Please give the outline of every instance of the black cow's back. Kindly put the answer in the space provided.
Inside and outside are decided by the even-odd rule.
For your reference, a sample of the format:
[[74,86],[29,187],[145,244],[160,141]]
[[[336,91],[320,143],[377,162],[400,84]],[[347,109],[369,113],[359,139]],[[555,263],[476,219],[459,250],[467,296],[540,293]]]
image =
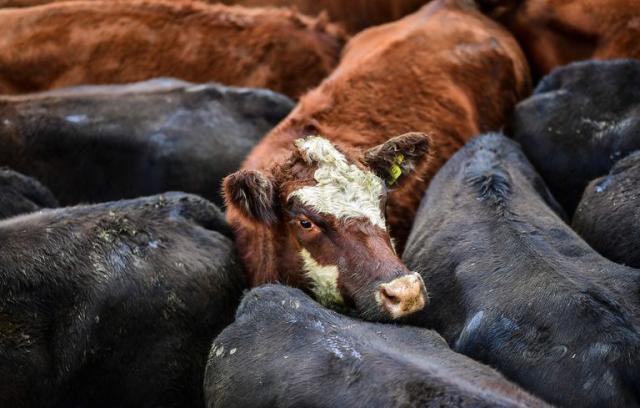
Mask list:
[[25,176],[8,168],[0,168],[0,220],[6,218],[25,213],[33,212],[43,208],[54,208],[58,206],[58,202],[49,190],[38,181],[30,177]]
[[595,249],[606,257],[616,262],[628,265],[640,269],[640,150],[618,161],[608,175],[592,181],[587,187],[579,204],[573,219],[573,228]]
[[202,405],[202,379],[207,352],[214,336],[231,321],[243,286],[242,274],[220,210],[199,197],[178,193],[171,193],[142,199],[45,211],[0,222],[0,407],[78,406],[195,407]]
[[268,285],[253,290],[245,296],[238,310],[235,323],[224,330],[212,345],[205,375],[205,396],[208,407],[435,407],[540,407],[546,405],[507,381],[495,371],[466,357],[451,351],[442,337],[432,331],[411,327],[365,322],[338,314],[319,305],[299,290],[278,285]]
[[157,79],[128,85],[86,86],[20,96],[7,96],[0,98],[0,165],[7,165],[25,174],[38,178],[50,188],[62,204],[93,203],[148,195],[177,190],[200,195],[221,205],[223,201],[220,195],[222,178],[237,169],[248,152],[268,131],[287,115],[294,103],[287,98],[267,90],[230,87],[214,84],[195,85],[187,82],[169,79]]
[[555,196],[569,214],[573,214],[584,189],[592,179],[605,175],[615,162],[629,153],[640,148],[640,60],[614,60],[610,61],[588,61],[575,63],[556,69],[539,83],[532,96],[517,105],[512,126],[513,136],[520,144]]
[[500,135],[486,135],[471,141],[450,160],[433,179],[418,214],[403,258],[409,267],[421,273],[430,296],[429,306],[416,317],[416,323],[437,329],[456,350],[497,368],[512,380],[551,403],[566,406],[597,407],[640,406],[640,297],[640,271],[610,262],[596,253],[569,228],[552,208],[554,201],[516,143]]

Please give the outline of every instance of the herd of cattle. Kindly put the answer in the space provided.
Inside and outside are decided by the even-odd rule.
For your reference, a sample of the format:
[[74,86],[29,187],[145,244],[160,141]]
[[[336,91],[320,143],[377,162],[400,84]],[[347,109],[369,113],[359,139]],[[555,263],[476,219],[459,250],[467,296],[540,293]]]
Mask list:
[[0,407],[296,407],[301,406],[640,407],[640,4],[635,0],[175,0],[0,0]]

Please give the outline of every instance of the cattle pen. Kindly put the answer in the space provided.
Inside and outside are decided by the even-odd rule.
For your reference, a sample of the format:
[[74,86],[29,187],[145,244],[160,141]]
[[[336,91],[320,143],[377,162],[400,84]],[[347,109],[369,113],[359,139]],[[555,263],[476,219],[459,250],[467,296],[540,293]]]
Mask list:
[[0,408],[162,407],[173,408],[494,407],[640,408],[640,2],[636,0],[0,0]]

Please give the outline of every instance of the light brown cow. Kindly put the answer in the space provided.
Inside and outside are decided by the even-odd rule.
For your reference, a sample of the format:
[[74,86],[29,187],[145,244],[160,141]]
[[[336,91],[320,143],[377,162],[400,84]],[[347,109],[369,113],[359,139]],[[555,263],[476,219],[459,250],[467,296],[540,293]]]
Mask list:
[[[421,6],[425,4],[430,0],[200,0],[210,4],[221,3],[232,5],[238,5],[250,7],[290,7],[304,14],[311,15],[318,15],[323,12],[327,12],[331,20],[343,24],[348,31],[354,33],[370,26],[384,23],[398,19],[416,10]],[[50,3],[68,1],[87,1],[85,0],[0,0],[0,8],[7,7],[25,7]]]
[[422,308],[426,301],[425,287],[418,275],[408,271],[398,258],[389,236],[396,238],[401,248],[408,233],[417,207],[430,179],[446,160],[474,134],[502,127],[516,103],[530,92],[529,72],[524,56],[511,35],[471,6],[455,0],[437,0],[398,22],[365,30],[349,41],[340,65],[320,86],[303,97],[292,113],[253,149],[240,171],[226,178],[224,185],[228,219],[235,229],[239,253],[243,257],[249,280],[253,286],[277,280],[306,289],[325,305],[355,308],[363,317],[373,319],[398,318]]
[[136,0],[132,1],[102,1],[58,3],[30,8],[0,10],[0,93],[23,93],[86,83],[100,84],[133,82],[159,76],[170,76],[196,82],[215,81],[228,85],[269,88],[297,98],[325,78],[337,63],[345,36],[338,27],[322,19],[310,18],[287,10],[271,9],[255,9],[207,4],[182,0],[178,2]]
[[545,75],[554,68],[574,61],[589,59],[640,58],[640,2],[635,0],[481,0],[487,13],[508,27],[520,42],[532,65],[533,72],[539,75]]

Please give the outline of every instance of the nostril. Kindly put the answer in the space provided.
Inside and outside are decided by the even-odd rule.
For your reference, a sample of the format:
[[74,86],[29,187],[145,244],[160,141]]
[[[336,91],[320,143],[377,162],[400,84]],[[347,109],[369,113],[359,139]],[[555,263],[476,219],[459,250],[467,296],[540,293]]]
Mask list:
[[401,301],[400,297],[394,295],[386,288],[382,287],[380,290],[381,295],[384,300],[385,301],[394,305],[398,305]]
[[415,273],[402,276],[379,286],[376,295],[376,299],[381,308],[394,319],[408,315],[417,311],[422,310],[428,301],[424,284],[420,276]]

